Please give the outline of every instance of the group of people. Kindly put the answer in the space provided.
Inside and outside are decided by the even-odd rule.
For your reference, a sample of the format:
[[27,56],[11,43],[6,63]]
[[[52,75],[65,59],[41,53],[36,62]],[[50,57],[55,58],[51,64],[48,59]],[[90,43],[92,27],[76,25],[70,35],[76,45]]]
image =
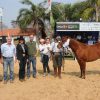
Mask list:
[[[25,43],[25,39],[22,37],[19,38],[19,42],[16,47],[15,45],[11,43],[12,39],[11,37],[7,37],[7,43],[3,43],[1,46],[1,62],[3,65],[3,72],[4,83],[6,84],[8,80],[8,69],[9,67],[10,75],[10,82],[13,83],[14,79],[14,62],[18,61],[19,65],[19,79],[21,82],[25,81],[25,73],[27,73],[27,78],[30,78],[31,74],[30,67],[31,69],[31,62],[32,64],[32,68],[33,68],[32,72],[33,78],[36,78],[37,76],[37,70],[36,68],[38,67],[36,63],[36,58],[38,54],[38,50],[40,53],[41,60],[40,58],[40,60],[43,66],[43,75],[44,77],[48,74],[46,73],[50,74],[50,68],[48,63],[52,58],[54,71],[54,76],[57,77],[57,75],[60,79],[61,77],[61,69],[63,57],[63,46],[62,48],[59,44],[61,40],[59,37],[55,38],[53,42],[51,44],[50,38],[42,39],[39,40],[39,43],[38,43],[35,41],[33,41],[34,37],[34,35],[29,35],[29,41]],[[27,64],[27,69],[26,67]]]

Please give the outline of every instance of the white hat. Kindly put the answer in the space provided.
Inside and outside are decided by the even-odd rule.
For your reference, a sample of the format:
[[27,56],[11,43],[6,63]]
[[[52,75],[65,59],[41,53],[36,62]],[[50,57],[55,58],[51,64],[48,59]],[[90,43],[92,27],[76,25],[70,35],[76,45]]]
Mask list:
[[45,40],[44,39],[40,39],[40,42],[44,42]]

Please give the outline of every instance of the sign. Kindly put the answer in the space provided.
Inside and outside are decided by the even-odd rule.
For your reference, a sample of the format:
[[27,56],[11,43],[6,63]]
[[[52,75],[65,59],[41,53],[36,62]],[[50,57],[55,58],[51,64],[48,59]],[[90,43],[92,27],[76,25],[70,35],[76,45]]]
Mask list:
[[0,16],[3,16],[3,10],[4,9],[0,8]]
[[86,23],[82,22],[84,23],[80,23],[80,30],[85,31],[85,30],[88,31],[100,31],[100,22],[92,22]]
[[57,22],[56,25],[56,31],[100,31],[100,22]]
[[57,24],[57,30],[79,30],[79,24],[73,24],[67,23],[69,24],[63,23],[65,24]]

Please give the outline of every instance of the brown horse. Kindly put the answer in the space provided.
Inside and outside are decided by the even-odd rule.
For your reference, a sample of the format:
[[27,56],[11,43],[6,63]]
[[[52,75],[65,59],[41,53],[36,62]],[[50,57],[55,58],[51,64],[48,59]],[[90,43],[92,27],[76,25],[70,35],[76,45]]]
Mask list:
[[63,39],[62,40],[65,45],[70,47],[74,53],[76,58],[78,62],[80,67],[81,75],[80,77],[85,79],[86,66],[86,62],[89,62],[94,61],[100,58],[100,43],[97,43],[93,45],[88,45],[77,41],[77,40],[70,38],[66,36],[65,36],[61,38]]

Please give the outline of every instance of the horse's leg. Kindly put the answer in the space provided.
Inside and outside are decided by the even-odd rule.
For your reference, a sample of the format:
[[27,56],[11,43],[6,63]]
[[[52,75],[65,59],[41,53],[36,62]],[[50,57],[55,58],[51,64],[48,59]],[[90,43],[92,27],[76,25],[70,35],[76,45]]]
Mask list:
[[82,71],[82,67],[80,65],[80,69],[81,73],[80,77],[81,79],[83,74]]
[[82,64],[80,60],[77,60],[79,64],[80,68],[80,72],[81,72],[80,78],[82,78],[82,73],[83,75],[82,68]]
[[86,66],[86,62],[82,61],[83,60],[78,60],[78,62],[80,66],[81,75],[80,78],[84,78],[85,80],[85,72]]
[[86,69],[86,62],[83,62],[83,77],[81,78],[85,79]]

